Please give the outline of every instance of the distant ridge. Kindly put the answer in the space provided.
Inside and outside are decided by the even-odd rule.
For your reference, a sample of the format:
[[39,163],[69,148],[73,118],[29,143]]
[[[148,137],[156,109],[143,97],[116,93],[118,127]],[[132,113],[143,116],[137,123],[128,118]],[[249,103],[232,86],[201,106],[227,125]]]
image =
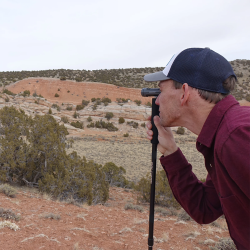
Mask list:
[[[60,69],[56,69],[36,71],[14,71],[0,72],[0,85],[5,86],[18,81],[26,78],[33,77],[54,78],[64,80],[72,80],[78,82],[99,82],[103,83],[112,84],[123,87],[132,88],[157,87],[157,82],[149,83],[143,80],[144,75],[158,71],[163,70],[163,67],[159,67],[151,68],[145,67],[147,68],[138,68],[116,69],[90,70],[82,70]],[[238,78],[239,84],[233,94],[237,100],[247,99],[246,100],[250,101],[250,60],[238,59],[230,62]]]

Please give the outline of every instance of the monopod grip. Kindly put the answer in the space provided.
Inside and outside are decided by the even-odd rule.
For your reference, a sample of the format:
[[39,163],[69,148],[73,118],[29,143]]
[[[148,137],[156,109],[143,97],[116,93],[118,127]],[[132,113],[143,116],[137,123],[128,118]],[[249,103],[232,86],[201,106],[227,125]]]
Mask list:
[[158,144],[158,131],[155,125],[153,120],[154,116],[159,115],[159,106],[155,104],[156,98],[152,98],[152,109],[151,120],[153,135],[153,137],[151,141],[152,144]]

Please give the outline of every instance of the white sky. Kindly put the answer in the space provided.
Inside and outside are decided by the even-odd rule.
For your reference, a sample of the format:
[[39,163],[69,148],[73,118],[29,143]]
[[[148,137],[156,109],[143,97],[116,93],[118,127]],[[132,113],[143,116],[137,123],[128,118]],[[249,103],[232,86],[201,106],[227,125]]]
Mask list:
[[224,56],[229,61],[237,59],[250,59],[250,0],[118,0],[11,0],[0,0],[0,71],[40,70],[53,69],[84,69],[88,70],[148,67],[164,67],[175,53],[188,47],[208,47]]

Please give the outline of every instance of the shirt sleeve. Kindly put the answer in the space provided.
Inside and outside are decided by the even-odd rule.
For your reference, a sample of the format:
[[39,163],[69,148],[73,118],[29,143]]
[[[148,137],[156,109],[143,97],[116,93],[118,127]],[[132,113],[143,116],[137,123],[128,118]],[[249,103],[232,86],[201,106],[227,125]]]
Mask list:
[[208,175],[205,183],[200,182],[192,171],[192,166],[187,161],[185,157],[182,153],[180,149],[179,149],[174,153],[165,157],[162,156],[160,159],[162,165],[165,171],[171,188],[174,195],[176,199],[189,215],[197,222],[201,224],[207,224],[212,222],[223,214],[220,201],[212,182],[210,176]]
[[223,145],[221,151],[221,160],[231,178],[237,185],[244,194],[250,199],[250,125],[242,125],[233,131],[229,136]]

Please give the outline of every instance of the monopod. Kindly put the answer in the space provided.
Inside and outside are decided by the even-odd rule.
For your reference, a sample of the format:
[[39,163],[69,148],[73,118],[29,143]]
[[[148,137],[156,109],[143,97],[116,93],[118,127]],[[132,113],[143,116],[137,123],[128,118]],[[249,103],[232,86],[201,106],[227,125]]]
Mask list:
[[152,158],[151,179],[151,186],[150,203],[149,224],[148,246],[148,249],[151,250],[153,249],[154,240],[153,238],[154,218],[154,213],[155,193],[155,189],[156,169],[156,161],[157,153],[158,135],[158,131],[153,121],[153,119],[155,115],[159,115],[159,106],[155,104],[156,98],[160,93],[160,89],[156,88],[143,88],[141,91],[141,95],[145,97],[151,96],[155,96],[152,99],[152,106],[151,121],[152,125],[153,137],[151,141],[152,145]]

